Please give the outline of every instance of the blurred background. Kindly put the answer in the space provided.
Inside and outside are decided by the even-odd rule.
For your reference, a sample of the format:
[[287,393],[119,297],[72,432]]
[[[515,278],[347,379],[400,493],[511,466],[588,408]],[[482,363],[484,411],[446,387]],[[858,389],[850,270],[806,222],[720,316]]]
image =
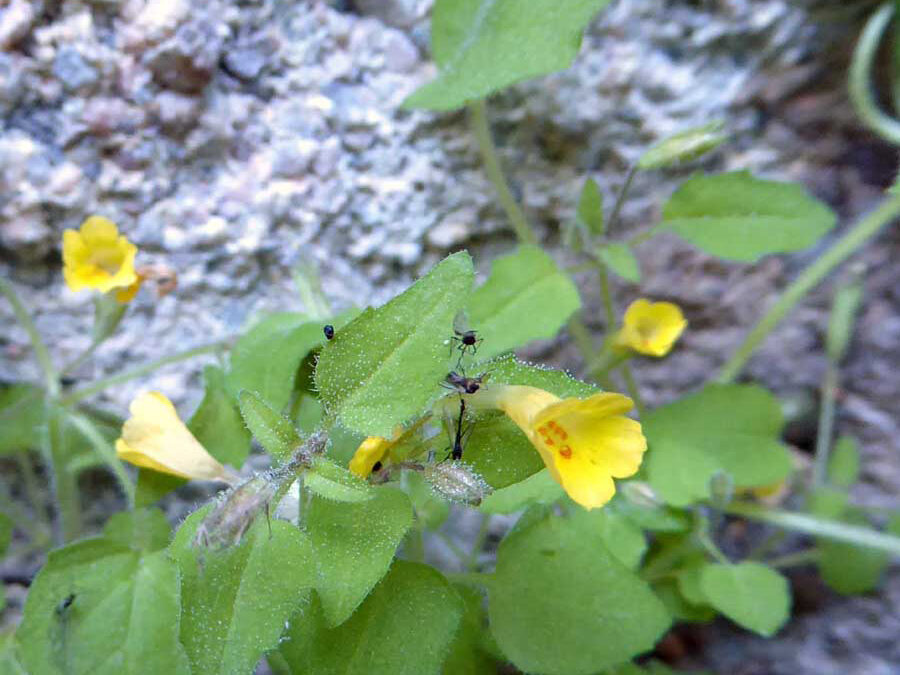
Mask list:
[[[400,109],[402,100],[435,73],[429,50],[430,0],[1,0],[0,22],[0,274],[13,282],[58,362],[70,362],[90,344],[91,298],[66,290],[61,273],[61,234],[94,213],[109,217],[140,248],[139,263],[170,266],[178,273],[178,289],[162,299],[140,293],[118,333],[71,377],[82,383],[135,364],[234,334],[264,310],[305,309],[292,277],[300,265],[315,264],[333,309],[383,303],[451,251],[469,249],[481,273],[515,242],[481,164],[464,112],[441,114]],[[547,246],[554,250],[586,176],[595,177],[609,202],[622,183],[629,165],[654,140],[689,127],[723,119],[732,139],[703,163],[678,172],[640,174],[623,212],[623,226],[637,231],[658,221],[659,207],[677,183],[696,168],[749,169],[764,177],[799,180],[848,221],[865,211],[894,179],[896,152],[863,128],[846,97],[846,73],[854,43],[874,3],[813,0],[617,0],[589,26],[579,57],[568,71],[512,87],[491,99],[491,123],[509,178]],[[796,618],[769,642],[718,623],[673,634],[661,648],[684,661],[722,673],[897,673],[900,663],[900,576],[895,568],[877,594],[841,599],[804,571],[793,573]],[[667,361],[635,363],[644,396],[652,406],[696,386],[717,367],[761,313],[764,302],[822,249],[741,266],[718,261],[666,235],[637,248],[645,278],[639,288],[622,283],[614,288],[620,310],[638,294],[681,304],[691,326]],[[900,262],[900,234],[894,226],[856,256],[866,267],[864,304],[844,372],[838,429],[861,439],[864,475],[855,500],[869,506],[895,506],[900,486]],[[787,439],[803,453],[814,443],[816,393],[824,368],[823,339],[832,290],[827,283],[813,293],[770,338],[746,371],[801,412]],[[184,413],[200,400],[203,358],[172,366],[106,393],[96,403],[120,414],[135,393],[151,388],[165,392]],[[0,303],[0,381],[38,379],[28,340],[6,303]],[[578,356],[565,335],[527,350],[526,357],[579,372]],[[94,493],[97,524],[120,507],[112,481],[98,471],[82,481]],[[29,577],[41,559],[12,557],[1,566],[6,580]],[[586,320],[599,331],[603,323],[599,297],[586,295]],[[2,624],[15,623],[25,586],[10,597]],[[16,480],[16,464],[3,462],[4,479]]]

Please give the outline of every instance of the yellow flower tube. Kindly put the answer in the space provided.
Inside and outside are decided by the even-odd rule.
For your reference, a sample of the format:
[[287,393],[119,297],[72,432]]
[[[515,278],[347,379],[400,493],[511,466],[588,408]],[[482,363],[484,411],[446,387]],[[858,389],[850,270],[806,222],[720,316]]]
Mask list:
[[118,229],[112,221],[99,216],[92,216],[84,221],[79,230],[66,229],[63,234],[63,247],[64,277],[69,288],[74,291],[90,288],[105,293],[115,289],[127,289],[139,281],[134,266],[137,247],[124,236],[119,234]]
[[651,302],[642,298],[631,303],[624,314],[623,326],[615,338],[615,344],[620,347],[626,347],[642,354],[658,357],[667,355],[688,324],[680,308],[675,304],[667,302]]
[[390,439],[376,436],[368,437],[359,445],[348,465],[350,471],[361,478],[367,478],[372,472],[377,463],[382,462],[390,455],[393,448],[401,439],[405,435],[405,431],[401,424],[394,429],[394,436]]
[[137,466],[189,479],[206,480],[217,480],[231,483],[235,477],[204,448],[180,419],[174,406],[164,395],[156,392],[143,393],[133,400],[130,406],[131,417],[124,423],[120,437],[116,442],[116,452],[118,457]]
[[617,393],[599,393],[585,399],[561,399],[551,393],[534,387],[514,385],[491,385],[468,397],[474,407],[495,407],[505,412],[527,436],[539,453],[550,473],[574,501],[587,509],[601,507],[612,498],[616,490],[613,478],[623,478],[636,474],[648,445],[638,422],[623,415],[633,407],[631,399]]

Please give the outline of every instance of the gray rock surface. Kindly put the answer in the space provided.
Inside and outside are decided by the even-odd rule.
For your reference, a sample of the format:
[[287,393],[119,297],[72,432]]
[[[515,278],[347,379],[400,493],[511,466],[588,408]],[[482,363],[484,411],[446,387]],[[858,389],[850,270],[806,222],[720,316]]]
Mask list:
[[[320,267],[325,292],[336,308],[385,301],[453,249],[471,248],[482,271],[514,241],[483,172],[464,115],[401,110],[400,102],[435,71],[428,58],[428,0],[329,2],[305,0],[224,1],[153,0],[33,2],[10,0],[0,14],[0,273],[13,280],[60,364],[72,360],[90,343],[90,295],[66,291],[60,272],[60,234],[94,212],[110,217],[140,246],[139,263],[165,264],[178,270],[179,289],[160,301],[145,291],[135,300],[121,332],[74,375],[83,381],[234,333],[264,310],[304,309],[290,279],[296,265],[310,260]],[[664,135],[698,124],[725,118],[734,140],[707,163],[709,168],[748,168],[768,176],[803,180],[848,218],[869,207],[890,172],[886,152],[858,129],[842,93],[847,46],[855,33],[853,18],[825,24],[812,12],[825,2],[776,0],[619,0],[591,25],[576,65],[562,73],[514,87],[491,102],[494,131],[515,188],[542,237],[555,249],[585,175],[597,177],[609,202],[640,150]],[[638,376],[650,402],[662,402],[697,385],[718,366],[767,304],[811,254],[741,266],[719,263],[664,237],[640,247],[645,279],[639,293],[681,303],[692,325],[675,355],[661,363],[640,362]],[[862,255],[870,270],[865,306],[847,366],[839,426],[865,442],[865,483],[856,498],[874,505],[895,504],[900,483],[897,450],[900,387],[894,374],[900,349],[898,241],[895,229]],[[894,641],[866,636],[897,631],[896,573],[884,598],[833,600],[821,615],[802,617],[775,643],[730,637],[708,652],[706,665],[730,673],[736,652],[749,660],[770,650],[782,659],[769,673],[887,673]],[[826,286],[804,303],[751,363],[750,374],[781,393],[816,387],[823,369],[822,338],[830,295]],[[137,390],[162,390],[188,411],[199,398],[200,358],[110,391],[99,402],[121,412]],[[655,222],[661,203],[687,171],[638,177],[622,225],[635,231]],[[0,303],[0,377],[37,378],[28,343],[5,303]],[[559,340],[529,350],[529,355],[577,369],[577,356]],[[830,616],[842,626],[842,656],[819,646]],[[584,280],[588,323],[603,328],[595,280]],[[624,284],[615,287],[621,307],[639,291]]]

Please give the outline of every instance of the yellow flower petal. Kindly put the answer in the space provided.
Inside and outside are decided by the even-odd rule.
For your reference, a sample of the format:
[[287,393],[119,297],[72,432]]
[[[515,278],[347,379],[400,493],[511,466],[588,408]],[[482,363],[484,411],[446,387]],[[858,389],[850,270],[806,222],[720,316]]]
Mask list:
[[675,304],[667,302],[652,303],[643,298],[635,301],[628,307],[624,315],[623,326],[616,338],[617,345],[629,348],[642,354],[660,357],[665,356],[671,349],[686,327],[687,323],[680,308]]
[[631,476],[639,469],[647,444],[639,423],[622,415],[633,407],[631,399],[616,393],[600,393],[585,399],[561,399],[550,393],[536,388],[523,386],[492,385],[483,395],[481,391],[469,398],[479,406],[491,405],[504,411],[528,437],[541,456],[550,473],[573,500],[588,509],[601,507],[616,493],[613,479]]
[[392,450],[408,431],[401,425],[396,425],[391,440],[375,436],[366,438],[358,447],[348,465],[349,471],[362,478],[367,478],[372,472],[376,463],[384,461],[386,456],[395,459]]
[[189,479],[230,481],[230,477],[224,466],[211,456],[181,421],[172,403],[160,393],[150,392],[138,396],[130,405],[131,416],[123,425],[121,436],[116,443],[117,456],[135,465]]
[[143,280],[139,275],[135,282],[129,286],[118,290],[115,293],[115,298],[118,303],[125,304],[131,302],[137,294],[142,284]]
[[119,236],[117,227],[110,220],[97,216],[92,216],[85,221],[79,230],[66,230],[63,234],[63,247],[64,277],[68,286],[74,291],[86,288],[92,288],[104,293],[119,288],[128,288],[138,280],[134,265],[137,247],[124,236]]
[[382,437],[367,437],[359,446],[350,462],[348,467],[350,471],[361,478],[367,478],[371,473],[376,463],[380,462],[388,452],[392,444],[391,441]]

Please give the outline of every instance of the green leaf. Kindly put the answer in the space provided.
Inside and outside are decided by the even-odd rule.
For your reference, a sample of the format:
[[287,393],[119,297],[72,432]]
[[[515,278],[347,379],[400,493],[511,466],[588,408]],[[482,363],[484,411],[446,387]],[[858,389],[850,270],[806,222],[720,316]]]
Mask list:
[[760,563],[744,562],[739,564],[709,564],[701,571],[700,588],[712,606],[734,622],[765,637],[773,636],[789,617],[791,598],[787,580],[775,570]]
[[283,462],[289,460],[297,449],[302,445],[302,439],[290,420],[266,404],[263,398],[257,393],[245,390],[239,393],[240,412],[247,427],[263,447],[276,461]]
[[582,31],[596,13],[608,4],[609,0],[570,0],[562,6],[554,0],[529,0],[526,4],[515,0],[437,0],[432,15],[432,50],[439,69],[439,77],[421,87],[404,102],[405,107],[450,110],[484,97],[513,83],[568,68],[580,49]]
[[265,402],[277,411],[282,411],[289,401],[294,384],[296,373],[307,354],[325,341],[321,322],[309,322],[304,314],[284,312],[271,315],[261,321],[237,341],[231,353],[231,368],[226,378],[227,385],[233,396],[237,396],[242,389],[257,392]]
[[638,568],[647,549],[647,542],[643,531],[628,519],[608,509],[595,509],[597,510],[579,512],[579,516],[593,521],[593,526],[597,528],[610,553],[620,562],[628,568],[633,570]]
[[705,623],[713,620],[717,612],[707,605],[695,605],[687,601],[682,594],[675,580],[671,579],[663,579],[653,584],[654,593],[665,606],[672,618],[679,621]]
[[[117,540],[104,537],[88,539],[52,552],[30,588],[25,608],[25,616],[18,633],[24,662],[29,672],[47,674],[89,674],[188,673],[186,662],[178,641],[179,605],[178,567],[168,558],[165,550],[136,549]],[[125,515],[109,529],[114,533],[130,529]]]
[[39,387],[25,384],[17,384],[0,388],[0,455],[21,450],[27,450],[40,447],[42,434],[46,424],[44,397],[43,391]]
[[828,463],[828,474],[829,480],[834,486],[848,488],[858,481],[860,469],[860,456],[856,440],[849,436],[841,436],[836,442]]
[[461,252],[448,257],[403,293],[378,309],[368,309],[342,329],[322,348],[315,376],[321,399],[329,415],[338,417],[344,426],[364,434],[390,437],[394,426],[420,413],[434,395],[437,386],[447,375],[450,356],[446,340],[452,335],[453,319],[467,298],[473,278],[472,262],[467,253]]
[[303,482],[305,487],[318,496],[325,499],[341,502],[363,502],[372,499],[374,493],[367,482],[327,459],[319,456],[304,476]]
[[135,508],[143,508],[154,504],[166,495],[188,482],[188,481],[177,476],[166,474],[150,469],[139,468],[135,491]]
[[633,283],[638,283],[641,278],[641,274],[638,261],[629,246],[623,243],[612,243],[598,249],[597,252],[601,260],[616,274],[624,279]]
[[827,486],[823,486],[816,489],[809,494],[809,511],[814,515],[829,519],[839,519],[845,512],[849,502],[849,495],[845,490]]
[[799,251],[812,245],[835,225],[836,215],[825,205],[812,197],[798,184],[777,182],[758,179],[743,171],[709,176],[699,175],[687,180],[673,195],[663,209],[664,225],[689,242],[709,253],[727,259],[752,262],[767,254]]
[[691,525],[691,520],[688,514],[667,506],[643,506],[630,502],[617,494],[606,508],[629,519],[641,529],[658,532],[683,532],[689,529]]
[[536,365],[528,364],[517,360],[514,356],[506,355],[497,358],[487,363],[483,364],[484,372],[488,374],[490,383],[514,384],[541,388],[561,398],[573,397],[586,398],[601,391],[597,386],[574,378],[566,372]]
[[233,398],[227,389],[225,373],[219,367],[207,366],[203,372],[205,387],[204,397],[188,423],[188,427],[201,444],[218,460],[235,468],[241,468],[249,453],[251,438]]
[[[848,595],[867,592],[876,588],[890,562],[890,556],[886,552],[838,542],[830,539],[821,538],[816,541],[820,553],[819,568],[823,579],[827,585],[839,593]],[[847,514],[842,520],[851,524],[869,526],[867,519],[860,514]],[[900,536],[900,516],[896,516],[888,522],[887,532]]]
[[0,513],[0,555],[4,555],[12,539],[14,524],[13,520],[7,515],[3,513]]
[[495,576],[488,582],[490,625],[500,647],[515,665],[523,671],[565,675],[589,674],[617,664],[650,649],[669,626],[668,613],[646,584],[608,552],[603,537],[589,518],[558,518],[549,516],[511,532],[499,546]]
[[192,675],[219,673],[251,673],[264,653],[277,646],[287,621],[308,599],[315,575],[311,547],[307,538],[295,526],[280,520],[271,520],[271,536],[263,519],[258,519],[248,532],[240,545],[215,553],[196,548],[192,544],[196,529],[207,511],[203,508],[190,516],[178,531],[169,551],[178,563],[182,578],[181,588],[182,606],[180,637],[189,657]]
[[790,455],[779,439],[782,424],[781,409],[776,399],[763,388],[753,385],[709,385],[699,392],[654,410],[646,415],[643,425],[650,449],[647,458],[649,483],[665,501],[676,506],[683,506],[709,497],[709,480],[718,472],[725,472],[733,478],[735,487],[751,487],[771,484],[788,477],[792,467]]
[[579,197],[577,208],[576,217],[580,222],[587,226],[590,232],[595,235],[602,235],[605,229],[603,205],[603,198],[598,185],[593,178],[586,179]]
[[445,522],[450,512],[450,505],[446,500],[438,496],[420,473],[410,471],[403,475],[406,481],[408,494],[415,513],[416,520],[422,523],[428,530],[436,530]]
[[637,164],[638,168],[644,170],[661,168],[696,159],[713,150],[726,141],[728,137],[723,131],[723,124],[719,122],[714,122],[690,129],[673,135],[653,145],[642,155]]
[[481,592],[467,586],[456,585],[455,589],[463,601],[464,611],[459,629],[450,648],[450,652],[441,671],[442,675],[497,675],[497,664],[482,646],[486,628],[486,621],[482,607],[483,597]]
[[16,639],[15,633],[9,632],[4,633],[0,633],[0,673],[4,673],[4,675],[29,675],[22,662],[19,646]]
[[534,504],[552,504],[565,496],[565,490],[553,479],[548,470],[544,468],[521,481],[495,491],[484,499],[479,507],[482,512],[492,514],[510,514],[528,507]]
[[171,533],[169,524],[163,512],[158,509],[139,509],[132,512],[121,512],[113,515],[105,525],[103,530],[104,536],[109,540],[138,551],[151,553],[164,548],[168,545]]
[[438,673],[459,625],[463,610],[460,598],[439,572],[429,566],[398,560],[391,570],[347,622],[335,628],[329,628],[319,602],[315,598],[309,608],[292,620],[279,651],[293,673],[312,675],[420,675],[424,673]]
[[520,246],[514,253],[495,259],[488,280],[472,293],[468,307],[469,322],[483,340],[478,349],[478,358],[484,359],[527,344],[535,339],[553,338],[568,319],[581,305],[578,291],[571,279],[559,269],[554,261],[537,246]]
[[317,497],[312,500],[307,517],[307,528],[315,553],[318,575],[315,584],[329,626],[336,626],[346,621],[390,567],[395,552],[412,522],[412,508],[407,495],[393,488],[371,488],[375,496],[365,503],[345,503],[330,501]]

